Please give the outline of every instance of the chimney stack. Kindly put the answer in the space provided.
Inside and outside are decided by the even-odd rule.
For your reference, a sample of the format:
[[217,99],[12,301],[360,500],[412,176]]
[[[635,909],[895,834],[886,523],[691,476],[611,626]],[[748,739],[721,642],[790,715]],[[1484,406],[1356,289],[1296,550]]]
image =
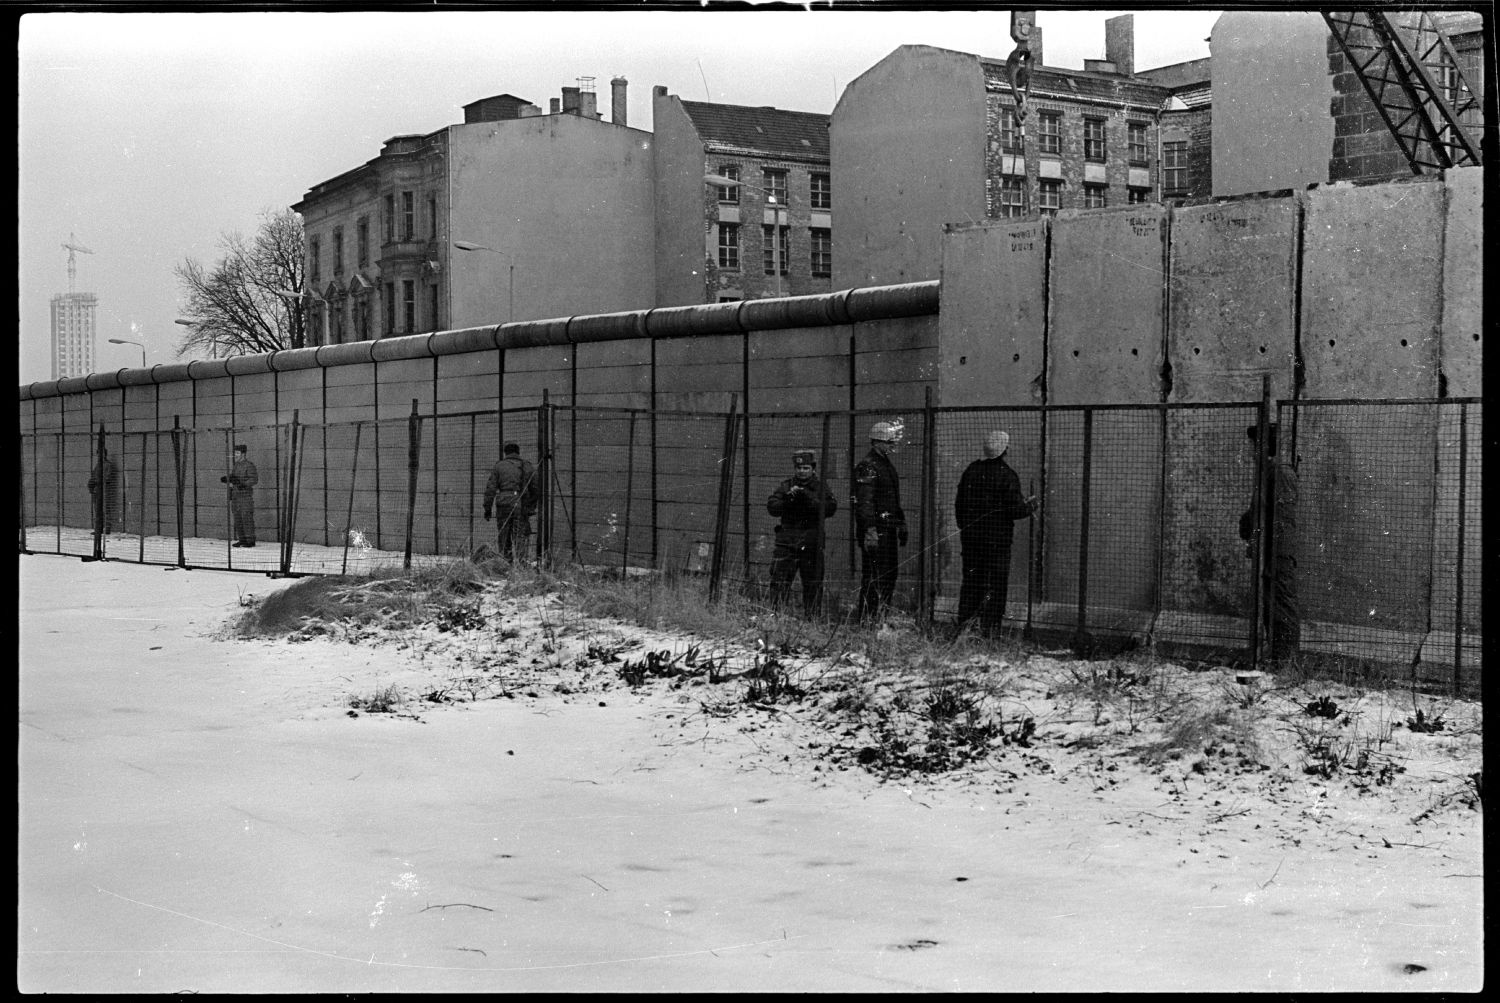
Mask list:
[[1117,72],[1126,75],[1133,75],[1133,14],[1124,14],[1105,20],[1105,60],[1114,64]]
[[612,91],[611,118],[612,123],[621,126],[627,126],[627,79],[617,76],[611,80]]
[[1029,38],[1029,47],[1031,54],[1031,65],[1033,69],[1041,67],[1043,63],[1043,39],[1042,28],[1038,25],[1033,25]]
[[564,86],[562,90],[562,114],[579,114],[580,100],[579,88],[575,86],[570,87]]
[[560,111],[560,98],[551,98],[549,104],[549,109],[551,114],[558,114]]

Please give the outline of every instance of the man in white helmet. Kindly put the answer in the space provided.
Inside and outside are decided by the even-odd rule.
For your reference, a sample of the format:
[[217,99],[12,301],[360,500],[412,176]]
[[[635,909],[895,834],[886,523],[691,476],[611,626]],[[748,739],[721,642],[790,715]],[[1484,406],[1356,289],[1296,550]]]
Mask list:
[[978,616],[983,633],[994,635],[1001,627],[1007,603],[1014,522],[1031,517],[1035,510],[1035,499],[1022,495],[1018,476],[1004,459],[1010,440],[1006,431],[989,432],[984,444],[984,458],[971,463],[960,478],[955,501],[955,514],[962,548],[962,582],[957,616],[960,626]]
[[899,477],[890,458],[898,443],[899,431],[893,423],[879,422],[872,426],[870,433],[871,451],[854,467],[852,499],[856,526],[856,536],[862,552],[862,574],[857,613],[860,620],[878,620],[893,595],[897,575],[898,547],[907,545],[908,535],[900,500]]

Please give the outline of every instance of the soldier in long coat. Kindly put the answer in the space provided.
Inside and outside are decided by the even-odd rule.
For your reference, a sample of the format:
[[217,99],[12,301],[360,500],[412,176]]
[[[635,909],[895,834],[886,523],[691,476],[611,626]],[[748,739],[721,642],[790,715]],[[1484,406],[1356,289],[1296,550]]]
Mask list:
[[801,574],[804,614],[814,616],[821,607],[824,568],[823,551],[823,523],[837,511],[837,502],[826,486],[817,476],[815,454],[810,449],[800,449],[793,453],[794,477],[782,481],[769,497],[767,507],[769,513],[779,519],[775,532],[775,544],[770,574],[770,594],[773,605],[782,606],[788,598],[793,579]]
[[111,458],[107,448],[102,451],[102,460],[95,465],[88,482],[88,488],[91,498],[91,514],[96,531],[108,534],[120,523],[120,505],[121,497],[118,467]]
[[483,518],[488,521],[495,515],[499,517],[498,540],[501,556],[512,562],[524,556],[527,538],[530,534],[530,517],[535,511],[541,489],[533,465],[520,457],[520,447],[512,441],[504,446],[502,459],[493,466],[486,484],[483,502]]
[[852,496],[857,536],[863,557],[861,583],[857,614],[860,620],[878,620],[891,600],[897,577],[898,547],[907,545],[908,534],[900,499],[899,476],[889,457],[897,446],[898,432],[892,423],[880,422],[872,426],[870,434],[871,451],[854,467]]
[[231,518],[231,530],[235,540],[233,547],[254,547],[256,543],[256,533],[254,503],[254,488],[258,482],[258,472],[255,464],[248,459],[248,447],[244,444],[237,444],[234,448],[235,457],[230,473],[220,479],[229,486],[229,498]]
[[973,461],[961,476],[955,500],[955,515],[960,535],[962,554],[962,580],[957,618],[961,625],[978,616],[982,631],[993,635],[1001,627],[1006,608],[1015,521],[1032,517],[1036,502],[1022,494],[1018,476],[1005,460],[1010,435],[1002,430],[988,434],[984,447],[985,458]]

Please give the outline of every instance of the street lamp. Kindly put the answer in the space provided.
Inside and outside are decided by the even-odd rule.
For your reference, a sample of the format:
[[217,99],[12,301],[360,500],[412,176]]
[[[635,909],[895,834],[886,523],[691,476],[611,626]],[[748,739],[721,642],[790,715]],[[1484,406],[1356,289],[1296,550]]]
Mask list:
[[146,350],[144,345],[139,342],[125,339],[109,338],[107,342],[115,344],[125,344],[134,345],[140,348],[142,353],[142,369],[146,368]]
[[[186,319],[179,318],[174,320],[174,323],[181,326],[192,328],[199,328],[198,322]],[[217,358],[217,337],[216,333],[211,333],[210,339],[210,352],[211,358]]]
[[460,240],[454,240],[452,246],[463,251],[485,251],[498,254],[506,258],[508,263],[508,295],[507,322],[514,321],[514,259],[510,253],[472,242]]
[[322,313],[323,325],[323,332],[322,343],[326,346],[329,342],[329,332],[331,305],[324,297],[310,290],[302,291],[286,289],[272,289],[273,293],[301,307],[305,296],[322,302],[325,308]]
[[781,241],[783,229],[781,213],[784,207],[778,200],[775,193],[765,188],[723,175],[705,174],[704,182],[722,187],[748,187],[761,192],[765,195],[774,212],[774,223],[772,239],[773,247],[773,268],[776,280],[776,294],[779,299],[783,295],[782,280]]

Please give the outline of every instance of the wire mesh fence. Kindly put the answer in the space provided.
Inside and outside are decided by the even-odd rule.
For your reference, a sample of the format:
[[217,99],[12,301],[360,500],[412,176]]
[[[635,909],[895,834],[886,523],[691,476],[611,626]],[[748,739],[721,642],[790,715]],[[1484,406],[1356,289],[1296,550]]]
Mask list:
[[[1189,648],[1336,657],[1407,669],[1425,683],[1475,688],[1481,635],[1479,400],[913,409],[906,412],[691,412],[550,406],[321,424],[22,435],[19,449],[21,550],[284,575],[355,573],[432,556],[472,556],[483,546],[502,551],[500,509],[486,521],[486,487],[509,442],[537,485],[536,500],[521,519],[515,546],[529,560],[572,563],[623,574],[669,573],[699,578],[712,596],[729,589],[761,602],[791,596],[773,577],[815,577],[804,612],[847,619],[858,614],[866,551],[855,494],[875,422],[894,427],[887,455],[899,500],[889,502],[895,579],[888,609],[924,624],[974,621],[981,629],[1032,632],[1078,641],[1104,636]],[[812,482],[827,494],[828,511],[816,519],[785,505],[791,487]],[[247,494],[234,486],[238,445],[257,474]],[[1263,424],[1279,430],[1264,449],[1255,431]]]

